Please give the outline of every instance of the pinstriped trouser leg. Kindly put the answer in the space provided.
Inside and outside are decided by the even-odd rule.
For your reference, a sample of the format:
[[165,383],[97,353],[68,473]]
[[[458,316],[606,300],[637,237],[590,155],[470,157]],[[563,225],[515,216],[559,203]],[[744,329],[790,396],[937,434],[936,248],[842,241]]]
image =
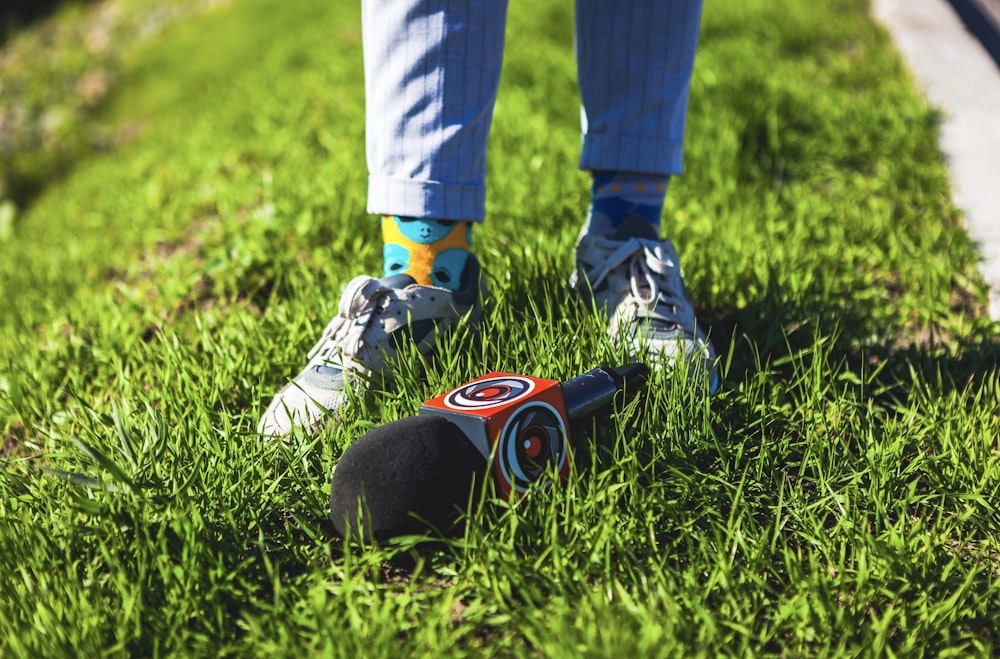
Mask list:
[[[364,0],[363,8],[369,184],[368,209],[372,213],[455,219],[483,220],[485,213],[485,153],[500,73],[507,0]],[[701,11],[701,0],[577,0],[577,49],[581,94],[584,107],[584,141],[580,168],[667,174],[680,173],[687,104]]]
[[367,162],[369,170],[368,209],[369,213],[482,221],[485,215],[485,159],[487,142],[501,69],[507,0],[363,0],[363,32],[365,65]]
[[695,55],[702,5],[701,0],[576,0],[577,55],[581,96],[584,108],[583,119],[584,140],[580,169],[627,171],[654,174],[678,174],[682,167],[682,149],[691,76]]

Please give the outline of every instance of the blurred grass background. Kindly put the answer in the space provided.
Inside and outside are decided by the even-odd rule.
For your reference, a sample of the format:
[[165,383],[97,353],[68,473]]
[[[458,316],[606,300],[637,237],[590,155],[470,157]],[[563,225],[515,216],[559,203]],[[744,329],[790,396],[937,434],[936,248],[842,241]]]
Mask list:
[[0,429],[4,434],[0,496],[0,650],[15,655],[115,654],[562,655],[993,653],[998,625],[998,334],[984,315],[985,293],[936,142],[939,114],[922,98],[861,0],[707,2],[694,79],[685,174],[672,182],[663,225],[680,249],[692,297],[727,364],[724,391],[707,402],[682,378],[662,377],[637,406],[580,436],[581,470],[564,485],[516,506],[491,504],[472,514],[468,535],[428,550],[400,544],[354,551],[341,545],[325,518],[330,471],[343,449],[372,425],[413,413],[423,399],[493,369],[565,378],[622,358],[565,286],[588,193],[587,177],[575,169],[579,145],[571,2],[511,3],[504,72],[489,152],[489,220],[476,235],[495,301],[482,336],[425,363],[410,354],[397,368],[395,390],[366,401],[316,442],[263,446],[252,433],[262,404],[297,369],[348,278],[381,265],[377,226],[364,212],[363,90],[358,7],[353,3],[259,0],[107,1],[67,5],[8,37],[0,58]]

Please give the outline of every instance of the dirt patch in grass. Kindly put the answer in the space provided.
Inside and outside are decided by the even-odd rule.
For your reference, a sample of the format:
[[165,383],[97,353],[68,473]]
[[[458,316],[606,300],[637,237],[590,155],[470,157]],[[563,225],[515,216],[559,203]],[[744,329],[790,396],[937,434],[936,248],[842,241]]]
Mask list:
[[19,422],[15,422],[4,433],[3,443],[0,447],[0,457],[12,457],[29,455],[35,452],[24,444],[27,438],[27,430],[25,426]]

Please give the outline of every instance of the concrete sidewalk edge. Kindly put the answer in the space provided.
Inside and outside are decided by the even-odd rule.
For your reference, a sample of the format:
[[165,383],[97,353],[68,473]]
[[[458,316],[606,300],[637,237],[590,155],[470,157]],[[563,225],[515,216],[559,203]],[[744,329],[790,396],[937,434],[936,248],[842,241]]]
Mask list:
[[982,45],[966,28],[947,0],[871,0],[874,17],[889,30],[895,43],[930,102],[942,110],[944,117],[941,133],[940,147],[946,158],[953,186],[955,203],[964,213],[966,229],[977,244],[982,258],[980,270],[990,289],[990,317],[1000,321],[1000,159],[1000,69]]

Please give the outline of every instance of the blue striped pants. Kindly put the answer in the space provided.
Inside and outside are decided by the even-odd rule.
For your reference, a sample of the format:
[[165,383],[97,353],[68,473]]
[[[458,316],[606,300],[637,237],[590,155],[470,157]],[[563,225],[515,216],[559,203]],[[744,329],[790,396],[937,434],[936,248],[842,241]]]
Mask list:
[[[507,0],[363,0],[363,29],[366,99],[366,154],[369,171],[368,209],[369,213],[482,221],[485,216],[486,145],[500,76],[507,7]],[[576,0],[576,50],[580,92],[583,108],[581,169],[624,171],[666,175],[679,173],[690,83],[701,13],[702,0]]]

